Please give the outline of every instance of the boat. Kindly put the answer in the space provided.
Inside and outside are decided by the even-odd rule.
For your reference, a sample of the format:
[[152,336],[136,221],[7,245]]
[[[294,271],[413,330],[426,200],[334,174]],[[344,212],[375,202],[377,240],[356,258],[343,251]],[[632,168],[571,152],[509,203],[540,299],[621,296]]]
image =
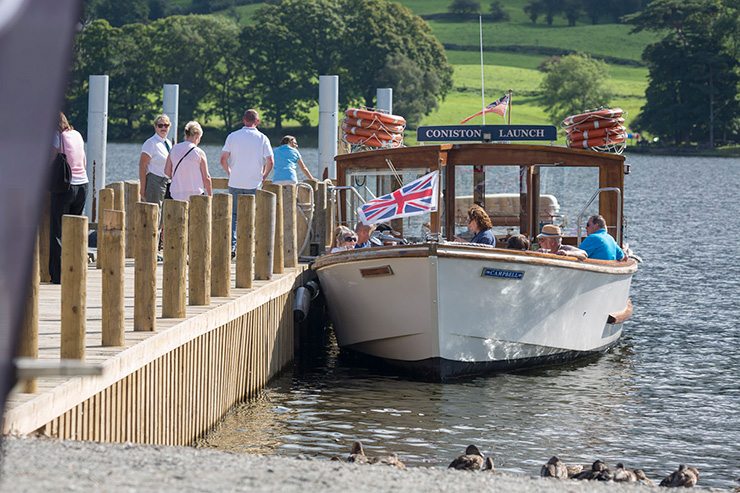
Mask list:
[[[421,218],[391,221],[391,226],[403,240],[378,247],[348,250],[318,257],[311,266],[318,276],[340,350],[367,355],[394,372],[416,378],[445,382],[492,372],[509,371],[560,363],[601,353],[616,345],[631,314],[630,285],[637,268],[636,260],[628,257],[625,261],[584,260],[556,254],[505,249],[505,239],[512,234],[523,234],[533,243],[544,224],[559,223],[564,227],[563,244],[579,245],[589,207],[605,217],[609,233],[624,247],[623,182],[630,169],[622,155],[556,146],[507,143],[445,143],[433,145],[366,150],[337,156],[336,197],[338,220],[352,227],[353,210],[373,184],[378,194],[399,187],[395,179],[439,172],[439,207]],[[466,218],[460,214],[472,200],[489,211],[494,225],[495,247],[454,241],[465,230]],[[542,193],[543,179],[557,173],[573,177],[577,186],[570,197]],[[510,185],[503,193],[488,193],[499,180]],[[578,216],[565,219],[562,209],[566,201]],[[586,173],[586,181],[574,178]],[[512,181],[518,189],[511,193]]]

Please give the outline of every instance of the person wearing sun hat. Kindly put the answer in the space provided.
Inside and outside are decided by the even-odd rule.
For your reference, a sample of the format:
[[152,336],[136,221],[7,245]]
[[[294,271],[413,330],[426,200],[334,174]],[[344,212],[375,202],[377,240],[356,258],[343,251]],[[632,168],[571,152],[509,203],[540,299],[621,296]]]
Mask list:
[[551,253],[559,255],[565,255],[575,257],[582,260],[588,257],[586,252],[576,247],[562,244],[562,232],[559,226],[552,224],[547,224],[542,227],[541,233],[537,237],[539,245],[539,252],[544,253]]

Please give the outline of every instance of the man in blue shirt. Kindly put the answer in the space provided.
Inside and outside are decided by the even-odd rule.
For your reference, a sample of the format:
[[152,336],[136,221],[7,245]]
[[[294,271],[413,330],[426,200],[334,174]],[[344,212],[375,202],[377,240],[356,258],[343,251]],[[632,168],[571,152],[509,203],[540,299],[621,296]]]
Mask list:
[[622,260],[625,256],[624,252],[617,244],[613,238],[607,233],[605,219],[600,215],[592,215],[587,222],[586,229],[588,236],[580,243],[580,248],[588,253],[588,258],[606,260]]

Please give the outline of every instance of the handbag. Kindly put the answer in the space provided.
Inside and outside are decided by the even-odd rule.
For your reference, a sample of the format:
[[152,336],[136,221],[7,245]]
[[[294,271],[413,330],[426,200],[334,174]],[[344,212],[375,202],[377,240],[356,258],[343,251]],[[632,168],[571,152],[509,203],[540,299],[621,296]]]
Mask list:
[[67,160],[66,154],[64,151],[64,143],[60,132],[60,140],[62,148],[62,152],[58,152],[52,162],[51,180],[49,186],[49,191],[53,193],[61,193],[69,191],[71,187],[71,168]]
[[180,164],[187,155],[198,146],[192,146],[178,162],[173,171],[172,176],[169,181],[166,185],[165,195],[164,199],[172,199],[172,197],[170,189],[172,181],[178,168]]

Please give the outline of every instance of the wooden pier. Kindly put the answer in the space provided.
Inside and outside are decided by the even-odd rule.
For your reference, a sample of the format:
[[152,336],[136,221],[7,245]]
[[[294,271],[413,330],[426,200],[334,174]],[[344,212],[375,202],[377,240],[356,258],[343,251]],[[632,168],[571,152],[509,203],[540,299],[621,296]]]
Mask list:
[[[271,222],[254,215],[256,199],[239,198],[239,224],[255,228],[239,236],[236,261],[230,261],[230,236],[220,230],[230,226],[231,207],[225,204],[227,196],[212,200],[202,197],[187,221],[187,202],[165,202],[165,232],[168,214],[177,216],[185,234],[165,233],[164,261],[156,262],[156,231],[151,229],[151,204],[135,203],[124,207],[130,212],[106,210],[99,225],[101,268],[92,263],[81,265],[82,251],[86,252],[86,217],[67,216],[63,219],[80,227],[78,248],[72,247],[74,226],[64,225],[62,286],[39,283],[38,269],[28,305],[26,326],[19,354],[57,362],[61,355],[104,367],[102,376],[41,378],[18,385],[9,398],[3,424],[4,434],[41,434],[62,439],[177,445],[187,445],[207,433],[234,404],[250,399],[294,358],[293,290],[305,281],[306,264],[298,264],[296,246],[302,227],[296,226],[294,200],[297,192],[289,186],[284,195],[291,198],[281,209],[283,228],[291,229],[283,241],[282,231],[270,230],[270,236],[280,234],[280,242],[265,242],[258,225]],[[264,243],[281,244],[281,256],[265,250]],[[270,189],[273,198],[284,191],[279,187]],[[139,218],[127,224],[120,222],[122,217]],[[141,293],[155,293],[144,300]],[[263,240],[255,249],[255,237]],[[276,207],[265,209],[274,216]]]

